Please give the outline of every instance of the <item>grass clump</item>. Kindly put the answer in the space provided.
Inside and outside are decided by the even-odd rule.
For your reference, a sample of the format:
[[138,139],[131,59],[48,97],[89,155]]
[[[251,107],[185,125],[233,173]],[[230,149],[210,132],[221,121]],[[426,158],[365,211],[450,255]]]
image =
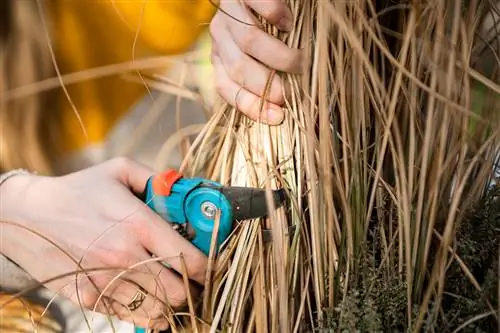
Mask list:
[[[210,254],[205,286],[199,303],[190,300],[188,310],[177,314],[171,331],[218,332],[490,332],[498,330],[499,228],[499,189],[492,166],[500,154],[500,67],[496,18],[500,9],[494,1],[415,0],[400,2],[389,0],[287,0],[294,17],[295,27],[286,35],[258,17],[265,30],[291,47],[303,49],[306,72],[296,76],[270,71],[270,76],[279,75],[286,86],[285,119],[281,125],[272,127],[249,120],[236,109],[221,100],[214,106],[210,120],[187,149],[183,139],[184,162],[180,170],[187,176],[201,176],[229,185],[258,187],[268,189],[285,188],[290,201],[267,217],[238,224],[219,255]],[[262,229],[272,229],[272,242],[264,242]]]
[[[288,34],[278,33],[277,29],[262,21],[268,33],[305,52],[307,71],[300,76],[277,73],[288,86],[285,121],[280,126],[270,127],[248,120],[237,110],[222,102],[216,107],[210,121],[194,142],[183,166],[184,172],[217,180],[227,185],[254,186],[269,189],[285,187],[290,199],[289,204],[269,217],[240,225],[214,263],[201,315],[205,322],[200,329],[234,332],[385,332],[452,331],[475,325],[486,331],[498,323],[496,292],[498,269],[492,257],[498,256],[498,237],[485,232],[496,230],[494,213],[485,206],[493,176],[492,167],[500,148],[498,61],[480,69],[477,65],[491,41],[485,39],[481,23],[496,7],[492,2],[412,1],[396,4],[391,1],[326,1],[288,0],[295,19],[295,28]],[[273,242],[263,243],[262,228],[273,229]],[[290,225],[296,226],[294,234],[285,232]]]
[[[500,187],[496,186],[491,188],[468,212],[456,232],[456,247],[454,251],[464,266],[469,269],[479,288],[472,284],[457,261],[451,261],[447,270],[445,280],[445,290],[440,304],[431,303],[429,313],[425,318],[422,329],[426,332],[455,332],[459,327],[461,332],[495,332],[498,323],[490,309],[498,309],[498,294],[500,227]],[[351,274],[351,289],[338,307],[326,310],[328,314],[324,328],[317,331],[364,332],[411,332],[404,325],[407,321],[405,309],[407,305],[406,284],[396,276],[387,276],[380,272],[380,260],[374,259],[380,256],[380,248],[377,244],[377,230],[372,230],[373,235],[363,258],[357,261],[361,274]],[[414,322],[417,318],[416,311],[412,318]],[[413,306],[418,310],[418,303]]]

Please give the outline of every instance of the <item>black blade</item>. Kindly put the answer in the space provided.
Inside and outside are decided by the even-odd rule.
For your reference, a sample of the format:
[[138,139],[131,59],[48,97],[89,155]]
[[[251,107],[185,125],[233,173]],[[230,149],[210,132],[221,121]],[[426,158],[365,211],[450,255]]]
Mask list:
[[[265,189],[261,189],[244,187],[218,187],[205,184],[204,187],[210,187],[219,191],[226,197],[231,204],[233,209],[233,219],[242,221],[243,220],[258,218],[267,216],[270,209],[267,204],[266,191]],[[275,208],[281,207],[285,200],[285,193],[284,189],[280,189],[272,191],[272,195]]]

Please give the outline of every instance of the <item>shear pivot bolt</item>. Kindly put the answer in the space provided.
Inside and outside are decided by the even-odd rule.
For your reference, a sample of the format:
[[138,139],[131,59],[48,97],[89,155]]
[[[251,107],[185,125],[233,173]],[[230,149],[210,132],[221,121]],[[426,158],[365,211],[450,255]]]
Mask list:
[[201,209],[204,216],[208,218],[212,218],[213,219],[215,217],[217,208],[216,207],[213,203],[209,202],[205,202],[201,205]]

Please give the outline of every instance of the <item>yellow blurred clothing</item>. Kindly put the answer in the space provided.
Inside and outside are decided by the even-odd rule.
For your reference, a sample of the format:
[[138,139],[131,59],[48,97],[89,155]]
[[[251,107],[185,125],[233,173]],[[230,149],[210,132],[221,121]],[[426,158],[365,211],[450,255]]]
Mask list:
[[[210,43],[207,32],[209,23],[217,8],[208,0],[50,0],[45,2],[46,20],[57,65],[62,75],[80,72],[104,66],[128,62],[141,58],[180,55],[196,47],[201,47],[206,62],[197,68],[201,75],[195,75],[199,82],[208,82],[205,88],[213,85],[209,61]],[[58,162],[64,172],[82,168],[113,155],[143,119],[144,111],[147,107],[141,106],[145,97],[149,97],[147,88],[142,84],[126,80],[121,72],[116,75],[84,80],[66,86],[68,93],[82,120],[88,136],[86,137],[72,106],[61,88],[58,92],[60,115],[56,129],[64,154]],[[89,311],[84,312],[67,299],[56,297],[54,302],[62,312],[67,332],[88,332],[87,321],[92,326],[91,332],[111,332],[110,319],[117,332],[124,333],[134,333],[133,324],[114,318],[108,318],[98,313]],[[165,140],[173,131],[176,123],[174,106],[181,104],[172,95],[157,120],[149,131],[141,146],[133,137],[138,161],[152,160]],[[0,325],[0,331],[19,332],[30,326],[32,319],[38,315],[40,308],[24,299],[29,305],[29,310],[21,309],[18,301],[0,312],[0,323],[2,317],[11,319]],[[184,100],[181,106],[186,122],[202,122],[203,112]],[[48,317],[38,331],[60,333],[54,318]],[[0,260],[1,271],[17,272],[18,268],[6,260]],[[180,156],[169,154],[169,163],[180,164]],[[51,291],[42,288],[42,296],[49,299],[55,296]],[[171,68],[160,68],[162,75]],[[15,276],[10,279],[23,284]]]
[[[62,74],[72,73],[98,67],[125,62],[144,57],[176,55],[188,51],[206,29],[217,8],[208,0],[171,0],[167,1],[153,0],[98,0],[52,0],[46,2],[49,26],[57,63]],[[80,115],[88,135],[87,140],[68,98],[61,91],[60,106],[62,110],[60,133],[64,151],[68,153],[77,152],[89,145],[101,143],[110,130],[148,90],[144,85],[125,80],[120,74],[112,76],[84,81],[67,86],[70,97]]]

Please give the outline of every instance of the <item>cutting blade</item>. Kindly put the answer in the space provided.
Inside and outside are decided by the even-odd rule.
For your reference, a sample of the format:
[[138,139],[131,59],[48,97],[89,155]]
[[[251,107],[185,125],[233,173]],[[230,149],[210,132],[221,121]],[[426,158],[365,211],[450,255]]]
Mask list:
[[[209,184],[204,184],[203,187],[209,187],[218,191],[224,195],[231,204],[233,212],[233,219],[240,221],[268,216],[270,209],[267,203],[266,189],[242,187],[234,187],[216,186]],[[284,188],[272,191],[272,197],[275,209],[281,207],[285,201],[286,198]]]

